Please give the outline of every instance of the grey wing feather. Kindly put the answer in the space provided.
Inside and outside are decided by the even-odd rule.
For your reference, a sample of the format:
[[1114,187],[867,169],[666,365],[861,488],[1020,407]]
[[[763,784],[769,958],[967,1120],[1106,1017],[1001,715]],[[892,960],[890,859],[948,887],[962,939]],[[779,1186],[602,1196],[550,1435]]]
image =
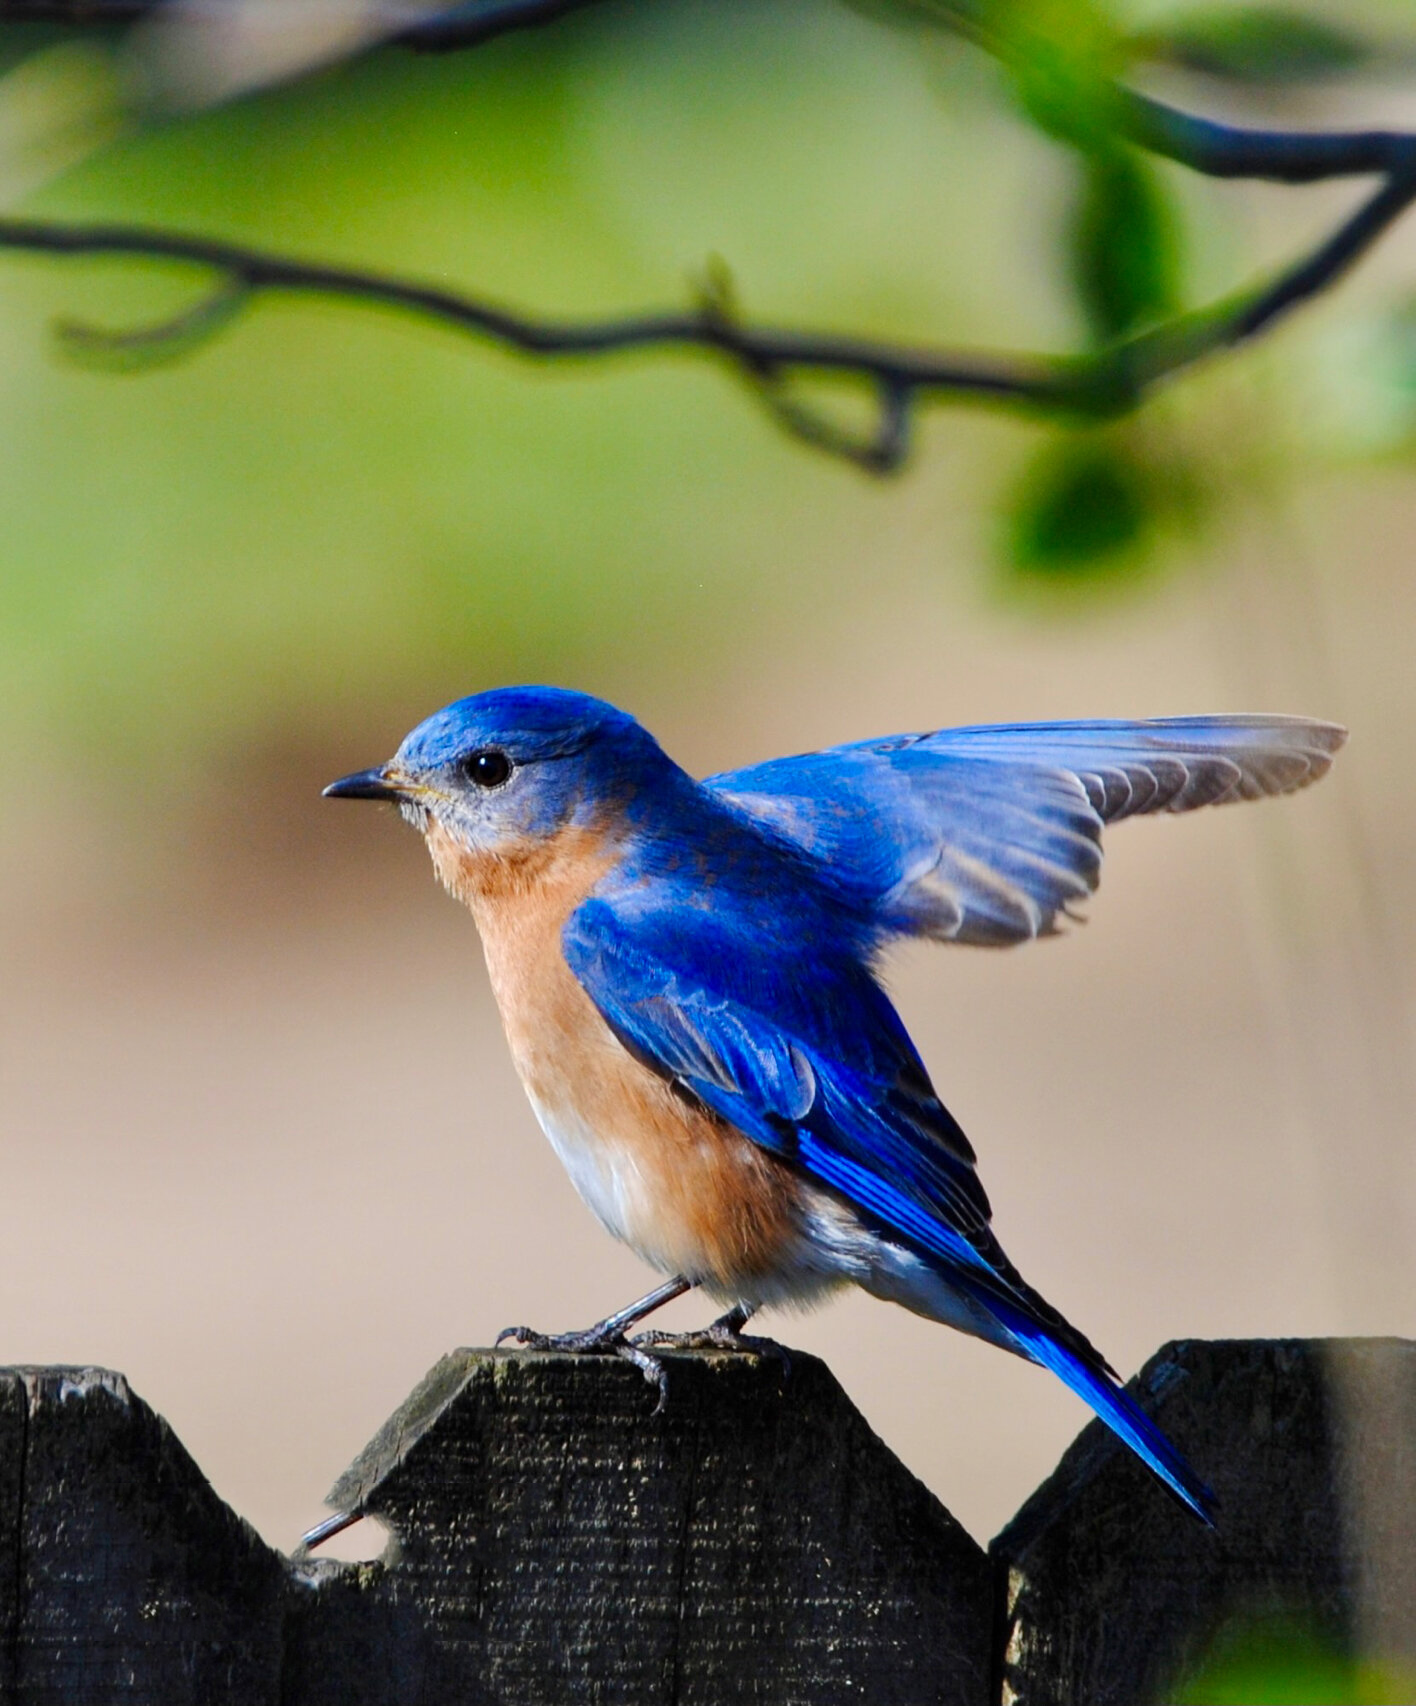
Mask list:
[[1235,715],[1180,718],[1149,722],[1087,722],[955,729],[921,738],[929,750],[1060,763],[1079,777],[1098,816],[1105,822],[1143,813],[1189,811],[1203,806],[1289,794],[1323,777],[1346,738],[1346,729],[1330,723],[1282,715]]

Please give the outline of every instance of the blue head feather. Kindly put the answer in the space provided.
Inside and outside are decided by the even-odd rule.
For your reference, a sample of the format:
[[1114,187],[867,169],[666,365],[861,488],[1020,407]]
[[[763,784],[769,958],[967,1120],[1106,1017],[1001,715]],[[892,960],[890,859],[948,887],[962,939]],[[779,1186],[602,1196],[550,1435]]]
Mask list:
[[[420,824],[429,812],[470,846],[484,848],[551,837],[570,824],[602,820],[611,806],[633,818],[635,798],[682,774],[635,718],[602,700],[565,689],[543,686],[519,686],[483,692],[451,703],[419,724],[404,740],[386,773],[414,785],[403,800],[404,812]],[[480,786],[467,767],[478,753],[498,753],[511,763],[509,775],[499,784]]]
[[606,702],[571,690],[542,686],[519,686],[489,691],[459,699],[431,715],[404,739],[396,760],[411,771],[424,772],[446,767],[480,748],[496,748],[520,763],[573,756],[607,737],[633,738],[655,745],[633,717]]

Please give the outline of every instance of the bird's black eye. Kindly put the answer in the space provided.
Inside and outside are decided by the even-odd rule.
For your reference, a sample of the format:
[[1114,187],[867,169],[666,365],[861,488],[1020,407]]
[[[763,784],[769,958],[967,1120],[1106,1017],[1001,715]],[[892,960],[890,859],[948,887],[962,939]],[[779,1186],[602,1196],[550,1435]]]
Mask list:
[[474,752],[462,761],[461,769],[468,780],[483,788],[493,788],[505,783],[510,776],[513,768],[511,761],[503,752],[493,749],[485,749]]

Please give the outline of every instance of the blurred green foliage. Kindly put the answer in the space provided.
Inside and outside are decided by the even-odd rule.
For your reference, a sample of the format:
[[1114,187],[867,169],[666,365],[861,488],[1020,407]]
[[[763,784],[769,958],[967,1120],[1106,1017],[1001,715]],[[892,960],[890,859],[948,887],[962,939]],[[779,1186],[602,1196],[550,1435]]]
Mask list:
[[1047,446],[1027,467],[1012,520],[1011,556],[1018,565],[1051,577],[1127,558],[1144,544],[1154,520],[1148,469],[1126,449],[1104,440],[1078,437]]
[[1108,343],[1174,312],[1179,305],[1180,258],[1178,252],[1175,211],[1155,171],[1136,152],[1116,145],[1091,151],[1083,160],[1081,193],[1070,236],[1076,290],[1096,342]]
[[[789,633],[794,609],[884,571],[889,519],[906,500],[782,436],[733,375],[688,355],[537,366],[410,321],[326,303],[265,299],[241,313],[199,270],[0,256],[0,525],[0,710],[13,736],[75,752],[98,726],[149,775],[231,743],[290,740],[412,694],[400,715],[494,678],[557,675],[594,687],[597,668],[670,670]],[[163,225],[443,283],[548,315],[582,316],[693,302],[709,255],[724,256],[746,318],[960,348],[1087,350],[1152,324],[1254,269],[1243,218],[1213,213],[1209,187],[1116,141],[1108,81],[1140,57],[1228,52],[1229,74],[1259,80],[1322,58],[1323,17],[1223,9],[1145,18],[1082,0],[895,4],[890,16],[951,27],[894,29],[821,0],[735,5],[659,0],[587,10],[559,25],[444,58],[376,51],[215,109],[119,126],[120,40],[11,26],[0,35],[0,175],[13,211]],[[1183,435],[1168,398],[1122,430],[1019,423],[978,435],[974,416],[933,417],[908,481],[942,483],[1010,584],[1132,586],[1213,508],[1243,501],[1247,468],[1297,475],[1320,456],[1409,454],[1416,435],[1409,320],[1346,286],[1340,310],[1284,334],[1285,360],[1235,454],[1222,379],[1186,380]],[[1284,384],[1321,399],[1295,427]],[[998,59],[966,45],[985,32]]]
[[1250,84],[1302,83],[1355,71],[1376,57],[1370,41],[1342,22],[1276,5],[1210,7],[1182,14],[1166,25],[1138,34],[1131,45],[1145,57],[1166,60],[1190,69]]
[[1416,1679],[1376,1663],[1355,1660],[1300,1619],[1263,1618],[1238,1621],[1217,1638],[1208,1655],[1172,1698],[1173,1706],[1399,1706],[1411,1700]]
[[1113,593],[1118,580],[1142,584],[1157,567],[1161,543],[1171,537],[1193,542],[1203,525],[1209,494],[1186,446],[1161,415],[1146,421],[1052,435],[1024,463],[1003,513],[1003,555],[1017,578],[1014,590],[1045,595],[1054,605],[1058,593]]

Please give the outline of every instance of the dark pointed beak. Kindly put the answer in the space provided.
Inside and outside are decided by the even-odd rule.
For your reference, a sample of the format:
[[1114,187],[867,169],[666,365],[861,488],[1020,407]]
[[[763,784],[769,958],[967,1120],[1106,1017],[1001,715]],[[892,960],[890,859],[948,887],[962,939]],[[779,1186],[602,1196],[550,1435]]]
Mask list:
[[323,797],[385,800],[398,800],[406,792],[388,778],[385,767],[379,767],[349,774],[333,782],[322,790]]

